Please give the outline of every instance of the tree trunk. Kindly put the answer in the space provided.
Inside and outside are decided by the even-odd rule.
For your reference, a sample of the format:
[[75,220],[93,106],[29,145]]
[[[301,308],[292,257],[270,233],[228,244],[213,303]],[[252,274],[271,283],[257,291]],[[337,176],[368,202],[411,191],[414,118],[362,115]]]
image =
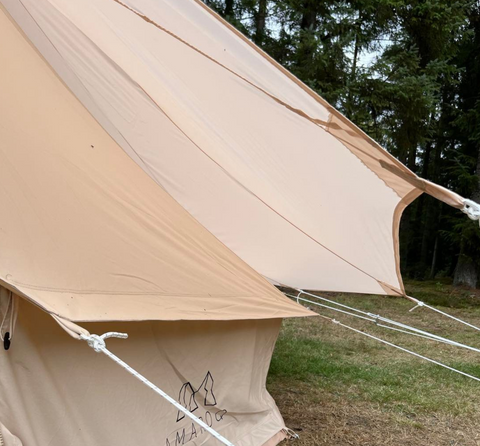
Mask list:
[[436,267],[438,252],[438,246],[439,240],[438,233],[435,238],[434,249],[432,259],[431,267],[429,277],[432,281],[435,277],[436,271]]
[[[466,240],[464,238],[461,243],[460,253],[455,270],[454,279],[454,286],[465,285],[473,288],[477,288],[478,276],[478,269],[477,264],[474,259],[467,254]],[[478,183],[476,191],[472,195],[472,199],[477,202],[480,202],[480,149],[477,158],[476,175],[478,178]]]
[[314,1],[308,0],[303,2],[303,12],[302,16],[301,25],[300,25],[302,30],[306,30],[313,31],[316,25],[317,17],[317,6]]
[[358,35],[359,31],[357,26],[355,36],[354,56],[353,59],[352,68],[348,84],[348,94],[346,112],[346,117],[352,120],[353,110],[353,98],[352,85],[355,81],[356,77],[357,66],[357,62],[359,50],[359,37]]
[[232,17],[234,12],[234,0],[225,0],[225,6],[224,10],[223,17],[227,19]]
[[264,42],[265,34],[266,21],[267,11],[267,0],[259,0],[258,10],[255,14],[255,30],[254,41],[257,45],[261,46]]
[[[417,224],[423,223],[422,232],[422,239],[420,253],[420,269],[426,278],[429,264],[432,265],[429,276],[432,276],[436,260],[430,260],[430,256],[437,256],[436,252],[438,240],[438,233],[439,221],[441,210],[441,204],[439,207],[439,202],[431,197],[423,196],[418,203],[417,214]],[[424,152],[422,173],[422,177],[437,183],[440,177],[440,166],[443,150],[444,152],[444,142],[442,138],[437,138],[436,145],[430,140],[426,143]],[[441,128],[444,121],[444,108],[442,105],[442,116],[438,125]],[[432,111],[429,122],[429,126],[432,127],[435,117]],[[442,103],[445,104],[449,103],[445,93],[442,96]],[[434,252],[432,255],[432,245]]]
[[407,167],[411,170],[415,172],[416,170],[417,147],[417,145],[413,143],[410,146],[408,157]]
[[318,7],[317,0],[303,0],[300,9],[301,13],[300,30],[299,37],[300,37],[295,56],[296,61],[297,73],[303,80],[308,82],[314,78],[316,69],[315,60],[315,52],[318,46],[318,43],[315,37],[315,33],[317,25],[317,13]]
[[455,271],[454,278],[454,286],[465,285],[471,288],[476,288],[478,280],[478,274],[477,267],[475,263],[471,258],[466,256],[462,253],[460,253]]

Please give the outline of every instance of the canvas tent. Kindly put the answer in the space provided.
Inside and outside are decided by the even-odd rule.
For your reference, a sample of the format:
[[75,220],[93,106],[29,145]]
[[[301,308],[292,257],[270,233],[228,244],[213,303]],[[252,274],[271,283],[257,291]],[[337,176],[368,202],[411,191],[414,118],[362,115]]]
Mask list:
[[464,206],[461,197],[419,178],[381,148],[325,102],[222,21],[198,0],[82,0],[2,0],[13,16],[63,80],[131,158],[205,227],[256,270],[273,282],[301,288],[385,294],[404,294],[399,270],[398,225],[403,208],[424,191],[458,207]]
[[464,199],[413,174],[307,88],[206,8],[199,0],[0,0],[0,49],[0,267],[2,336],[16,324],[12,349],[0,353],[0,431],[9,442],[22,441],[25,446],[160,444],[218,444],[208,433],[198,431],[170,405],[130,378],[118,367],[62,333],[59,325],[75,337],[119,329],[132,335],[129,341],[112,341],[112,348],[184,405],[210,423],[237,446],[274,445],[285,436],[283,421],[265,387],[266,374],[281,318],[312,314],[279,293],[269,282],[310,289],[403,295],[404,291],[399,269],[398,230],[402,209],[423,191],[461,209]]
[[[177,420],[177,411],[104,358],[94,354],[87,346],[62,334],[55,320],[38,309],[50,314],[75,337],[86,329],[96,332],[109,331],[107,321],[146,321],[128,325],[129,340],[118,346],[119,351],[153,380],[161,383],[166,391],[178,399],[183,386],[191,382],[183,401],[217,428],[238,445],[260,445],[281,434],[284,424],[264,385],[272,350],[282,317],[306,315],[310,312],[291,302],[225,247],[150,179],[116,144],[58,78],[2,9],[0,16],[1,47],[0,94],[0,167],[1,171],[0,206],[0,267],[2,332],[9,330],[13,303],[19,308],[11,349],[0,354],[0,423],[27,446],[63,445],[178,444],[191,439],[191,445],[206,442],[207,433],[192,432],[192,423],[185,419]],[[12,296],[7,288],[30,302]],[[123,325],[115,322],[115,330]]]

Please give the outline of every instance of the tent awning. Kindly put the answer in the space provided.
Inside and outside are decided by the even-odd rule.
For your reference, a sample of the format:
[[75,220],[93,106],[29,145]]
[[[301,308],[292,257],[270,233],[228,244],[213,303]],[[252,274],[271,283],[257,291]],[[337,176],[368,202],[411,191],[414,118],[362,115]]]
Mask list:
[[[112,172],[112,187],[131,187],[137,176],[157,195],[163,189],[205,228],[255,270],[274,283],[305,289],[401,295],[404,291],[399,264],[398,228],[403,209],[420,194],[426,192],[460,209],[463,205],[462,197],[418,177],[390,155],[322,99],[197,0],[0,0],[29,39],[59,77],[124,152],[120,154],[113,149],[105,161],[110,167],[126,157],[137,166],[136,174]],[[84,299],[109,307],[110,297],[97,297],[94,287],[84,287],[92,292]],[[152,258],[144,257],[145,272],[151,280]],[[145,207],[161,212],[154,199],[145,198]],[[115,291],[119,302],[130,300],[120,287]],[[225,293],[229,282],[211,275],[212,282],[221,284]],[[237,283],[248,307],[248,298],[243,292],[244,282],[240,279]],[[141,268],[132,267],[130,281]],[[198,282],[192,280],[192,288],[199,291]],[[114,281],[119,283],[128,279],[116,277]],[[205,265],[203,256],[195,260]],[[162,270],[169,277],[169,267]]]
[[285,297],[213,236],[147,175],[115,142],[66,87],[0,7],[0,40],[9,44],[0,45],[0,95],[2,102],[0,112],[0,283],[32,301],[47,311],[71,321],[139,320],[216,320],[278,318],[312,314]]

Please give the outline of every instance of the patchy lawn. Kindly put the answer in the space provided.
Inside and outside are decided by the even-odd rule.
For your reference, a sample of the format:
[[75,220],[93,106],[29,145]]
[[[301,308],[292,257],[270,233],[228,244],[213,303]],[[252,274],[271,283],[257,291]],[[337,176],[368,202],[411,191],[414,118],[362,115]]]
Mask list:
[[[285,419],[286,424],[301,436],[296,445],[365,446],[388,446],[392,445],[480,446],[480,383],[374,341],[320,318],[285,320],[274,354],[270,371],[268,385]],[[425,308],[409,311],[414,305],[405,299],[377,296],[329,295],[334,300],[414,326],[480,348],[480,332],[476,331]],[[466,350],[384,329],[371,323],[316,307],[323,314],[466,372],[480,378],[480,354]],[[436,282],[427,283],[411,282],[406,288],[410,294],[480,327],[480,296],[465,290],[455,290],[449,285]]]

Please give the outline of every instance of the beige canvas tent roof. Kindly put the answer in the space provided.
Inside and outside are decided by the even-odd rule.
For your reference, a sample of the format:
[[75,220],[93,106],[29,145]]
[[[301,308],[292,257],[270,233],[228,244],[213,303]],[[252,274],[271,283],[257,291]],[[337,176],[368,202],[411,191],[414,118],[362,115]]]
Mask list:
[[196,221],[126,155],[67,89],[3,12],[0,30],[2,41],[9,42],[0,49],[2,64],[0,83],[2,106],[0,110],[0,147],[2,187],[0,191],[1,222],[0,281],[51,313],[72,321],[215,319],[253,319],[302,315],[307,313],[278,292],[262,277],[238,258]]
[[5,44],[0,47],[0,304],[1,334],[13,330],[18,313],[13,349],[0,352],[0,432],[10,445],[40,446],[141,444],[146,446],[219,443],[205,432],[199,432],[170,405],[124,375],[123,371],[61,332],[57,322],[74,337],[119,329],[131,333],[131,340],[115,344],[115,350],[180,401],[187,411],[196,412],[237,446],[273,445],[285,437],[283,421],[264,385],[281,318],[312,314],[277,291],[268,281],[300,288],[404,295],[398,256],[398,227],[403,208],[424,191],[460,209],[465,204],[460,196],[417,177],[326,103],[197,0],[0,0],[0,37]]
[[404,294],[399,270],[398,227],[403,208],[425,191],[456,207],[463,207],[462,198],[453,193],[419,178],[380,147],[334,109],[213,13],[200,0],[86,0],[81,2],[65,0],[2,0],[32,41],[65,82],[131,158],[205,227],[257,271],[275,283],[308,289],[386,294]]
[[[116,350],[191,409],[198,405],[197,414],[240,446],[275,444],[285,437],[283,421],[265,387],[266,373],[282,317],[311,315],[309,311],[290,301],[199,224],[129,158],[64,85],[2,8],[0,12],[0,39],[10,44],[0,46],[0,161],[1,178],[0,199],[0,314],[2,336],[13,331],[13,320],[18,313],[12,348],[0,354],[0,431],[7,446],[22,444],[26,446],[104,444],[200,444],[210,439],[208,434],[177,414],[177,410],[127,377],[106,358],[97,358],[86,346],[62,334],[55,320],[75,336],[85,333],[109,331],[109,325],[83,323],[87,321],[150,321],[127,326],[132,339]],[[42,314],[37,306],[56,318]]]

